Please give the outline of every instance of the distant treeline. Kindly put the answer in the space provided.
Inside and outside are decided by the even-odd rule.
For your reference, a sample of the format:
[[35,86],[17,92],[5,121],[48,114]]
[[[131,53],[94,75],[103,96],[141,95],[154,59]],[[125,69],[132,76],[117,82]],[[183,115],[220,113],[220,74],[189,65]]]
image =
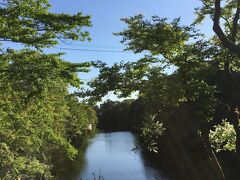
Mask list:
[[144,109],[141,109],[142,105],[133,100],[126,100],[122,102],[114,101],[116,102],[112,101],[108,100],[108,101],[100,105],[100,107],[95,107],[96,113],[97,111],[98,121],[99,119],[98,127],[100,130],[109,131],[139,131],[139,128],[142,127],[142,122],[141,118],[142,114],[140,112]]

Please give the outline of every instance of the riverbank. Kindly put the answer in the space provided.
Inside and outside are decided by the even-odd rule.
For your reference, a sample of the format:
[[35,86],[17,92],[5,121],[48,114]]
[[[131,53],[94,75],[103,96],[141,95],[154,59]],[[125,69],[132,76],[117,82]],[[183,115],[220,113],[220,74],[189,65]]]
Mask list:
[[62,154],[61,153],[55,154],[54,158],[52,159],[54,166],[54,175],[55,175],[57,180],[72,180],[76,178],[81,170],[85,167],[83,165],[85,162],[85,156],[86,150],[89,144],[89,141],[90,139],[95,137],[98,132],[97,131],[93,131],[88,133],[83,136],[79,137],[78,139],[74,139],[74,142],[73,142],[75,146],[78,151],[78,153],[77,157],[73,160],[71,160],[67,158]]

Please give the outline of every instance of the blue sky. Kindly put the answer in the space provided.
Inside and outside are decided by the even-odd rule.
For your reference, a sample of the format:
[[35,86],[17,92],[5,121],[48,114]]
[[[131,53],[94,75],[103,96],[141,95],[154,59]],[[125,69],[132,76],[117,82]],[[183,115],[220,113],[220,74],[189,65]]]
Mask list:
[[[76,63],[88,61],[101,60],[108,63],[110,65],[115,62],[126,61],[136,61],[145,55],[143,54],[135,54],[131,52],[125,53],[120,53],[88,52],[65,50],[60,48],[71,48],[76,49],[78,48],[92,50],[106,50],[121,51],[125,48],[120,42],[121,38],[119,37],[113,36],[113,33],[122,31],[127,26],[119,19],[126,17],[133,16],[140,13],[145,15],[146,18],[151,18],[151,16],[156,15],[169,18],[170,20],[179,17],[182,19],[182,24],[187,25],[191,24],[195,17],[194,12],[194,8],[201,6],[201,2],[198,0],[186,0],[182,1],[176,0],[51,0],[49,1],[52,6],[51,11],[57,13],[67,13],[74,14],[81,11],[85,15],[90,15],[91,17],[92,27],[86,29],[90,32],[92,40],[91,42],[72,42],[68,44],[62,44],[52,49],[48,50],[48,52],[65,52],[63,59]],[[93,70],[89,73],[85,74],[80,73],[79,75],[82,80],[87,81],[97,76],[97,70]],[[212,21],[207,21],[204,25],[199,28],[206,34],[212,34]],[[113,94],[105,96],[113,100],[118,100]],[[74,89],[70,89],[71,92]]]
[[[190,24],[194,18],[194,8],[201,6],[201,2],[198,0],[185,0],[180,2],[179,0],[50,0],[50,4],[52,5],[51,11],[58,13],[68,13],[73,14],[81,11],[84,15],[91,15],[92,27],[86,29],[90,32],[92,40],[91,42],[76,42],[68,44],[62,44],[50,51],[53,52],[65,52],[64,59],[73,62],[80,62],[92,60],[101,60],[110,64],[124,60],[125,61],[133,61],[139,59],[144,54],[122,53],[87,52],[64,50],[60,48],[79,48],[84,49],[119,50],[123,50],[124,46],[120,42],[121,38],[113,36],[112,32],[119,32],[125,27],[124,23],[119,20],[122,18],[132,16],[136,14],[142,13],[148,18],[154,15],[171,18],[182,17],[182,24]],[[211,33],[211,25],[208,21],[207,25],[201,27],[202,31],[206,33]],[[90,79],[96,75],[96,71],[92,71],[90,74],[79,75],[84,79]]]

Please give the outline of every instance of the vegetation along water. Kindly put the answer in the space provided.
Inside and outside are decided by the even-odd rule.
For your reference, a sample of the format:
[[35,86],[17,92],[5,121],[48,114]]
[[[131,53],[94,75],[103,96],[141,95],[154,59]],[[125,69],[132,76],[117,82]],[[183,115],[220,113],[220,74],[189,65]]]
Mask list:
[[[199,0],[201,6],[195,8],[195,20],[190,24],[183,25],[181,18],[170,19],[155,15],[148,19],[141,14],[121,19],[125,24],[125,29],[113,35],[121,38],[126,50],[146,54],[143,58],[128,62],[125,61],[111,64],[96,60],[88,62],[74,63],[63,59],[63,53],[49,50],[63,42],[91,40],[87,28],[91,27],[91,16],[80,13],[71,14],[51,12],[49,0],[0,0],[0,170],[0,179],[6,180],[17,179],[61,179],[67,167],[70,174],[67,179],[77,178],[122,179],[143,179],[226,180],[238,180],[240,176],[240,73],[240,0]],[[206,19],[212,22],[213,35],[204,35],[197,27]],[[81,80],[81,73],[88,72],[93,68],[100,73],[96,77],[84,84]],[[102,101],[112,93],[117,95],[119,101]],[[96,129],[106,132],[97,134],[94,138],[85,138]],[[136,136],[136,153],[131,150],[135,141]]]

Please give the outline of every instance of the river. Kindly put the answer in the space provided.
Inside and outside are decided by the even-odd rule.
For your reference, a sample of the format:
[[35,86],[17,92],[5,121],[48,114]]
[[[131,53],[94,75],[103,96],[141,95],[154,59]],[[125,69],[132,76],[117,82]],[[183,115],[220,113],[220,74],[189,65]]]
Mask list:
[[81,155],[68,170],[68,174],[72,174],[66,178],[60,178],[58,179],[89,180],[94,180],[94,178],[97,180],[144,180],[166,180],[167,178],[158,170],[147,161],[142,154],[140,150],[134,150],[136,146],[136,139],[134,135],[130,132],[114,132],[110,133],[99,133],[92,138],[88,139],[88,144],[84,150],[83,150]]

